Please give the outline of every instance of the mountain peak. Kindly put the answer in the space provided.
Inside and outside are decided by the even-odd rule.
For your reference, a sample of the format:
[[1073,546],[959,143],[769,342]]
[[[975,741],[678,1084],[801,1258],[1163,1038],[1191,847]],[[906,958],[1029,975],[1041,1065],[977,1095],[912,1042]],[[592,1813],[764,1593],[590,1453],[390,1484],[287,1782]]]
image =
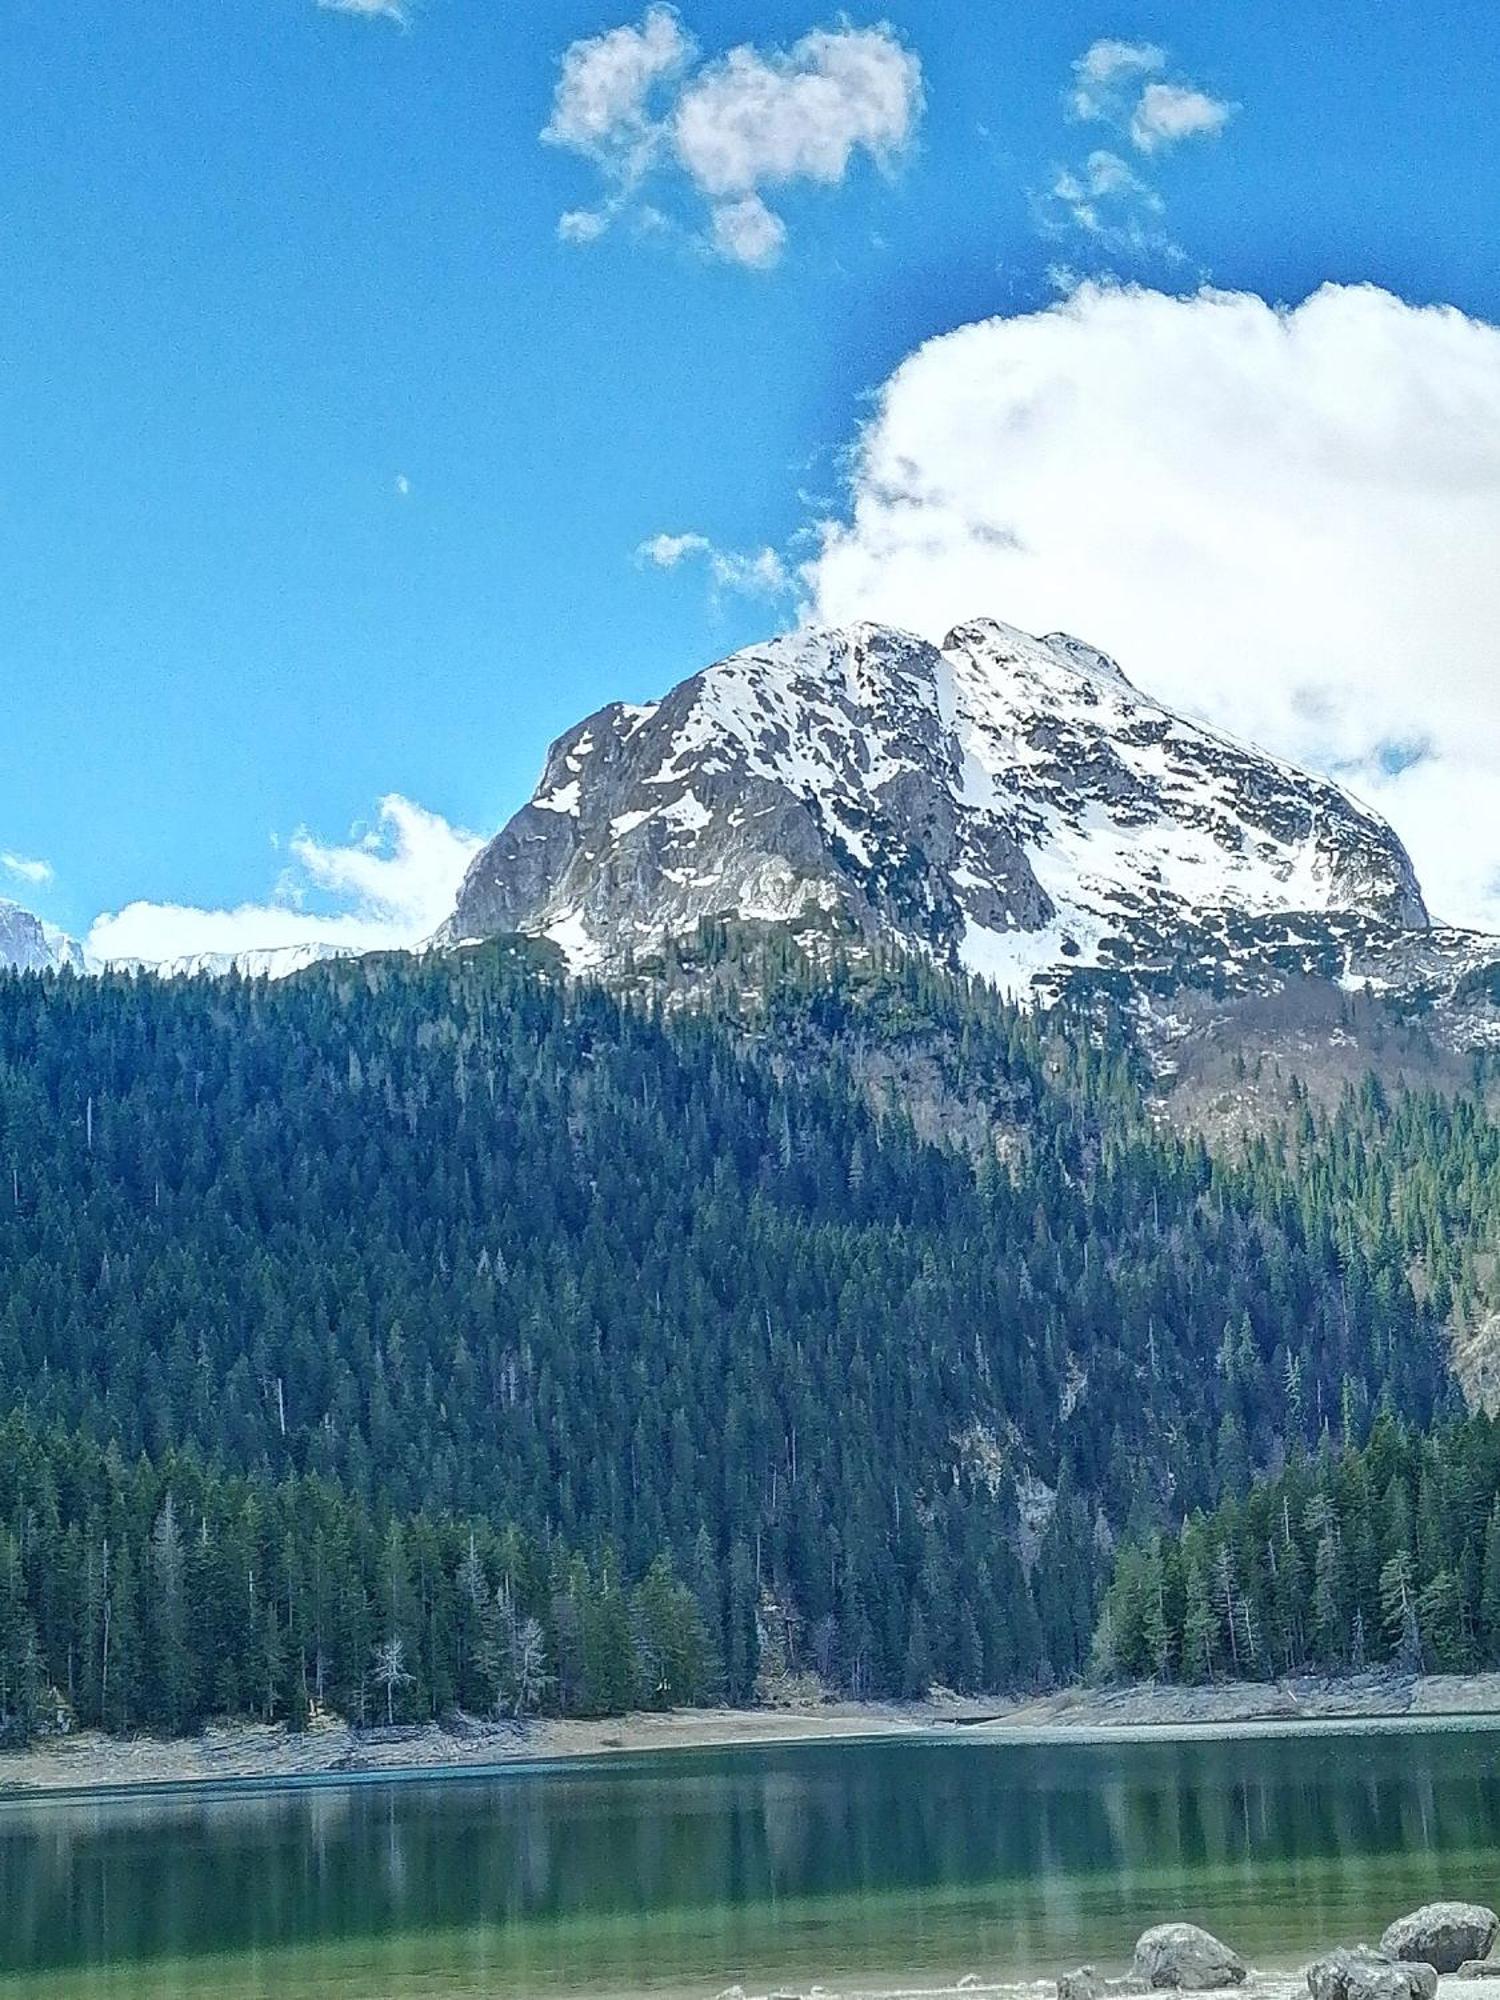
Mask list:
[[1060,667],[1093,680],[1130,685],[1118,663],[1101,650],[1065,632],[1055,632],[1038,637],[992,618],[977,618],[952,629],[942,643],[944,654],[961,653],[1003,672],[1006,668],[1050,672]]
[[13,901],[0,898],[0,967],[24,971],[40,971],[68,968],[81,972],[84,968],[84,955],[80,945],[60,930]]
[[1268,923],[1284,948],[1289,917],[1324,938],[1331,921],[1424,932],[1430,923],[1408,856],[1387,823],[1329,780],[1286,765],[1179,716],[1138,691],[1102,651],[1065,633],[1036,637],[994,619],[958,625],[941,646],[878,623],[798,630],[742,650],[690,676],[653,705],[606,707],[554,743],[536,794],[471,864],[444,942],[515,931],[553,938],[576,969],[617,964],[713,917],[796,926],[800,932],[894,940],[1019,992],[1051,992],[1080,972],[1162,974],[1186,957],[1254,955]]

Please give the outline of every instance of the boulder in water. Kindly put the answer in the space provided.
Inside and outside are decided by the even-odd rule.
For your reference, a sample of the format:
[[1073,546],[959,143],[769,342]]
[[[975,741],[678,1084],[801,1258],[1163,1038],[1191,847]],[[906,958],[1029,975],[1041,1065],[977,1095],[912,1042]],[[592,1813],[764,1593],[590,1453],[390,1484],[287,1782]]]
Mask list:
[[1167,1923],[1150,1928],[1140,1937],[1135,1948],[1133,1967],[1135,1975],[1150,1989],[1172,1988],[1205,1991],[1242,1985],[1248,1973],[1245,1965],[1236,1953],[1205,1930],[1189,1923]]
[[1308,1968],[1306,1978],[1311,2000],[1436,2000],[1437,1972],[1427,1963],[1400,1961],[1386,1953],[1362,1945],[1351,1949],[1338,1949]]
[[1429,1964],[1440,1974],[1456,1973],[1466,1962],[1486,1960],[1500,1928],[1500,1916],[1485,1906],[1459,1902],[1438,1902],[1427,1905],[1393,1922],[1381,1938],[1381,1950],[1398,1961]]

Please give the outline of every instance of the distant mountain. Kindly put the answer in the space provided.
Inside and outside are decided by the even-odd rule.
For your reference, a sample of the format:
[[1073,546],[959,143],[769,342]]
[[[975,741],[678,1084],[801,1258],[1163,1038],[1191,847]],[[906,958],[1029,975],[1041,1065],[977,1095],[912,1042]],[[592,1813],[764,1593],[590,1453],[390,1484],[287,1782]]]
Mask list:
[[143,972],[165,979],[195,976],[223,977],[233,974],[248,978],[282,979],[315,964],[358,955],[328,943],[309,942],[295,945],[243,949],[231,952],[198,952],[164,960],[112,959],[107,962],[109,970]]
[[0,968],[24,971],[72,970],[76,973],[110,971],[142,972],[167,979],[199,975],[284,978],[311,965],[355,955],[331,944],[312,942],[289,946],[244,949],[233,952],[202,952],[159,961],[130,958],[95,960],[77,941],[12,901],[0,899]]
[[519,931],[553,939],[575,969],[616,969],[714,917],[792,926],[801,934],[898,942],[1026,997],[1105,978],[1162,990],[1189,983],[1247,990],[1297,974],[1447,992],[1500,957],[1500,942],[1433,927],[1409,857],[1388,823],[1342,788],[1186,719],[1139,692],[1105,654],[1065,634],[1036,638],[991,620],[957,627],[940,647],[878,624],[798,632],[736,654],[690,677],[654,705],[609,705],[553,745],[537,792],[471,864],[442,943]]
[[83,949],[76,941],[16,903],[0,898],[0,967],[26,971],[42,971],[69,968],[78,972],[84,969]]

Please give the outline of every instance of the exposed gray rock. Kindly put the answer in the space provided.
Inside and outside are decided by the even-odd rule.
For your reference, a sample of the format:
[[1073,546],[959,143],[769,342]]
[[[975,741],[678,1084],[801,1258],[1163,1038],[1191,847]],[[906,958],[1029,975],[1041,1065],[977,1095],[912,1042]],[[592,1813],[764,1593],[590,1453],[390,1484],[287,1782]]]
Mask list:
[[1102,1976],[1094,1966],[1084,1966],[1060,1975],[1058,1982],[1058,2000],[1133,2000],[1149,1990],[1144,1980],[1133,1975],[1122,1977]]
[[1235,1952],[1201,1927],[1187,1923],[1165,1923],[1147,1930],[1136,1943],[1133,1962],[1133,1974],[1151,1989],[1174,1988],[1207,1991],[1244,1984],[1248,1968]]
[[1174,714],[1138,692],[1103,654],[1062,634],[1037,639],[991,620],[953,630],[941,647],[878,624],[791,634],[708,667],[648,706],[611,705],[555,743],[536,794],[472,862],[441,944],[516,932],[553,938],[576,969],[617,968],[716,918],[791,926],[807,937],[896,941],[1026,994],[1121,976],[1166,990],[1195,981],[1248,989],[1292,975],[1453,984],[1500,960],[1500,943],[1433,932],[1409,858],[1389,826],[1330,780],[1296,770]]
[[14,902],[0,899],[0,967],[26,971],[43,971],[69,967],[77,971],[83,971],[83,952],[77,942]]
[[1500,1961],[1488,1959],[1482,1960],[1469,1960],[1460,1965],[1455,1976],[1464,1980],[1477,1980],[1500,1979]]
[[1058,1983],[1058,2000],[1101,2000],[1104,1983],[1096,1968],[1090,1964],[1059,1975]]
[[1397,1960],[1428,1964],[1441,1974],[1454,1973],[1467,1961],[1486,1960],[1500,1928],[1500,1918],[1489,1907],[1463,1902],[1434,1902],[1392,1922],[1384,1934],[1379,1949]]
[[1340,1948],[1307,1968],[1306,1978],[1311,2000],[1433,2000],[1437,1990],[1437,1973],[1429,1964],[1403,1963],[1385,1953],[1362,1945],[1348,1949]]

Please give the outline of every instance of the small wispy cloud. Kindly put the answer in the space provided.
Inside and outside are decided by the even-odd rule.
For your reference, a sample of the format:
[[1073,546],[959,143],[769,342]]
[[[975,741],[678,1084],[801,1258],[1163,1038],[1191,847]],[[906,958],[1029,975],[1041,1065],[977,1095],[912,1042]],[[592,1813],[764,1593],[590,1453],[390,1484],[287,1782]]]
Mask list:
[[1207,137],[1219,135],[1233,115],[1235,106],[1194,87],[1153,81],[1144,88],[1130,122],[1131,141],[1140,151],[1151,153],[1193,137]]
[[1141,79],[1166,67],[1166,51],[1153,43],[1134,43],[1112,37],[1097,39],[1073,64],[1073,82],[1067,103],[1073,117],[1086,121],[1106,118],[1117,108],[1122,90]]
[[722,549],[701,533],[691,532],[679,534],[660,533],[639,544],[635,558],[641,564],[670,571],[692,561],[704,562],[715,591],[772,598],[782,596],[794,588],[794,580],[780,554],[768,546],[754,553]]
[[403,498],[409,497],[412,489],[409,477],[404,473],[397,472],[394,481],[394,489],[398,497]]
[[[1099,38],[1075,60],[1063,104],[1071,121],[1108,125],[1119,135],[1117,146],[1096,147],[1085,159],[1056,167],[1047,186],[1031,197],[1036,226],[1048,236],[1080,231],[1104,251],[1180,263],[1185,255],[1160,222],[1166,206],[1159,191],[1143,170],[1144,163],[1187,140],[1217,137],[1238,108],[1192,83],[1171,78],[1169,52],[1156,43]],[[1127,149],[1138,163],[1132,165],[1118,148]]]
[[696,58],[697,46],[670,5],[651,5],[637,24],[627,24],[572,42],[561,57],[550,119],[539,135],[544,142],[576,153],[599,169],[606,195],[599,207],[570,210],[560,218],[557,232],[563,241],[580,245],[596,241],[629,203],[666,145],[665,92]]
[[1081,166],[1059,168],[1045,198],[1053,221],[1060,212],[1072,226],[1103,238],[1138,225],[1141,213],[1158,216],[1164,206],[1160,195],[1137,175],[1122,157],[1106,149],[1095,149]]
[[751,268],[764,269],[778,261],[787,240],[786,224],[769,209],[758,194],[749,193],[736,200],[717,204],[712,210],[711,223],[713,247],[723,257]]
[[11,851],[0,851],[0,869],[15,880],[34,887],[48,886],[55,880],[55,871],[51,863],[44,859],[28,857]]
[[1073,80],[1065,102],[1071,116],[1080,121],[1109,123],[1126,135],[1137,150],[1150,154],[1189,138],[1218,136],[1238,107],[1185,80],[1168,80],[1162,74],[1169,66],[1168,52],[1157,44],[1104,38],[1095,41],[1073,64]]
[[846,23],[809,33],[787,48],[743,45],[707,62],[673,7],[650,5],[640,21],[573,42],[561,58],[552,112],[541,138],[590,160],[604,180],[600,204],[567,211],[559,221],[559,236],[576,246],[595,242],[626,211],[650,216],[659,231],[668,211],[637,202],[644,184],[685,187],[708,209],[697,239],[713,255],[748,268],[765,270],[778,262],[787,241],[786,223],[765,200],[765,190],[800,184],[842,185],[857,154],[888,171],[914,136],[924,103],[921,62],[887,24],[861,30]]
[[409,25],[410,17],[408,8],[398,0],[315,0],[318,9],[368,19],[386,19],[404,28]]

